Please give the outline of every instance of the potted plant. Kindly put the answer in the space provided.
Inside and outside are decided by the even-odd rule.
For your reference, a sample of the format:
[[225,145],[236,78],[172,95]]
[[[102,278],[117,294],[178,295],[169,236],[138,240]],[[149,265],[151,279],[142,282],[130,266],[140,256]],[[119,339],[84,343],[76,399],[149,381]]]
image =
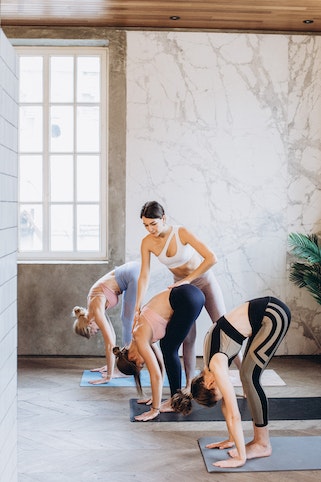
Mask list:
[[321,306],[321,250],[318,237],[316,234],[307,235],[299,233],[289,233],[289,239],[290,253],[299,260],[291,264],[289,280],[302,289],[304,286]]

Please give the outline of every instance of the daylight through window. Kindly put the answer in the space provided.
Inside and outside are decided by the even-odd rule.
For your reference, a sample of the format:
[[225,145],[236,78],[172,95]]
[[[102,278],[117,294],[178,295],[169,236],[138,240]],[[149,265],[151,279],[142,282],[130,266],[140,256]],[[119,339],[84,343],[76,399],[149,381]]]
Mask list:
[[106,188],[107,184],[106,153],[107,133],[106,118],[106,84],[107,54],[106,49],[58,48],[18,48],[20,71],[19,156],[19,258],[24,259],[103,259],[106,255]]

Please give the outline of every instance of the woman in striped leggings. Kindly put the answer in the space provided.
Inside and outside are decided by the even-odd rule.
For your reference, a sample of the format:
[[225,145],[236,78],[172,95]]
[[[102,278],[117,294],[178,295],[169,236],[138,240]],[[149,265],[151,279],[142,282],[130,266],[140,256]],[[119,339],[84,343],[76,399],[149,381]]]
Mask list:
[[[262,373],[275,353],[286,333],[290,324],[291,316],[289,308],[281,301],[273,297],[264,297],[254,299],[241,305],[220,318],[215,326],[211,327],[204,340],[204,368],[200,375],[192,380],[191,395],[180,392],[172,397],[172,406],[175,411],[187,414],[191,411],[191,399],[194,398],[199,403],[209,407],[214,405],[218,400],[222,399],[222,411],[225,418],[229,435],[229,439],[217,443],[209,444],[206,448],[213,448],[224,449],[229,448],[229,459],[217,462],[213,465],[221,467],[238,467],[244,465],[247,459],[270,456],[272,452],[269,436],[268,425],[268,402],[260,381]],[[241,378],[253,420],[254,437],[252,441],[245,445],[241,419],[234,389],[229,377],[229,366],[241,348],[244,339],[248,339],[240,372]]]

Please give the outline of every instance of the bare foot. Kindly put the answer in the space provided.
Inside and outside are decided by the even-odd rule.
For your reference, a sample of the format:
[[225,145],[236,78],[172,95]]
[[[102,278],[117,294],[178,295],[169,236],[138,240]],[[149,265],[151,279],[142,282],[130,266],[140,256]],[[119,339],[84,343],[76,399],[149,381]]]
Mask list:
[[152,404],[152,400],[151,398],[146,396],[146,397],[141,398],[137,400],[138,405],[139,404],[143,404],[150,405]]
[[160,412],[172,412],[174,411],[171,405],[171,401],[170,399],[161,403],[160,408]]
[[[263,445],[252,441],[247,444],[246,445],[246,458],[249,459],[257,458],[266,457],[270,456],[272,453],[272,448],[270,444],[266,445]],[[229,451],[228,452],[229,456],[233,458],[239,457],[238,456],[238,452],[236,448]]]
[[267,457],[271,455],[272,453],[272,448],[270,444],[263,445],[253,441],[249,442],[246,446],[246,455],[247,459],[257,458],[262,457]]

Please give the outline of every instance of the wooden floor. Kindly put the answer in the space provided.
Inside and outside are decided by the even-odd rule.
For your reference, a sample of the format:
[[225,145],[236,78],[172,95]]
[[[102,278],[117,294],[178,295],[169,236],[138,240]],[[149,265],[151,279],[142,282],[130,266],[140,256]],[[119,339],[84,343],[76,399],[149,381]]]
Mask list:
[[[209,474],[206,470],[197,442],[198,438],[212,435],[226,437],[225,422],[133,423],[129,421],[129,398],[136,398],[135,388],[79,387],[82,371],[102,364],[104,360],[97,358],[64,358],[20,357],[18,361],[18,461],[19,482],[168,482],[178,480],[182,482],[249,482],[253,481],[304,482],[320,481],[321,471],[220,474]],[[321,396],[321,357],[279,357],[273,359],[270,365],[286,382],[286,386],[266,387],[267,395],[273,397]],[[294,436],[321,435],[321,421],[270,421],[271,436]],[[251,436],[251,422],[244,422],[245,436]],[[168,388],[163,394],[168,395]]]

